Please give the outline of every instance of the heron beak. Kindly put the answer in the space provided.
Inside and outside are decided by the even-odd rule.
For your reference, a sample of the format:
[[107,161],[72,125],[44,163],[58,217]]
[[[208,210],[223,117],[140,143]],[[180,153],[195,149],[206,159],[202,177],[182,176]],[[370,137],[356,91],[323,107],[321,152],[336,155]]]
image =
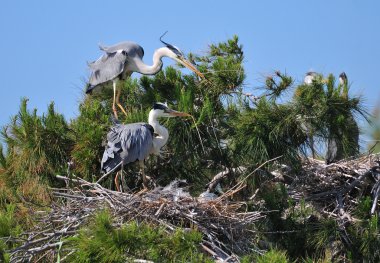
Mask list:
[[168,111],[168,115],[169,114],[174,117],[186,117],[191,116],[190,114],[183,112],[181,112],[169,109],[171,110]]
[[184,66],[191,70],[195,73],[201,78],[203,79],[205,78],[203,74],[193,65],[190,62],[183,58],[177,58],[179,59],[175,59]]

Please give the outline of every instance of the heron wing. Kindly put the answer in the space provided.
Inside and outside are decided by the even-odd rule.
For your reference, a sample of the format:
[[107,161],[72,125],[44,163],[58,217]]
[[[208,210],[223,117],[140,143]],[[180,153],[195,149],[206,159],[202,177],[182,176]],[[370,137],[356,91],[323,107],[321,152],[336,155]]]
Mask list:
[[143,123],[135,123],[123,125],[119,124],[112,126],[110,131],[107,135],[107,144],[101,163],[101,169],[106,172],[108,172],[121,163],[125,164],[139,160],[144,160],[149,154],[151,150],[153,141],[153,128],[149,124]]
[[142,47],[137,44],[133,42],[127,41],[109,47],[101,46],[99,48],[105,52],[99,59],[88,64],[89,67],[92,71],[89,81],[89,84],[86,93],[89,93],[95,88],[99,85],[107,82],[114,79],[121,74],[124,70],[129,57],[133,59],[139,58],[141,60],[144,55],[144,51]]
[[106,82],[112,80],[116,77],[123,72],[128,55],[124,52],[118,51],[120,52],[109,53],[105,54],[100,58],[96,61],[89,64],[89,66],[92,71],[89,82],[90,86],[93,87]]
[[114,53],[120,50],[126,51],[125,52],[129,55],[127,56],[133,57],[137,56],[141,58],[141,60],[144,55],[144,51],[142,47],[136,43],[130,41],[126,41],[108,47],[104,46],[100,46],[100,49],[109,54]]

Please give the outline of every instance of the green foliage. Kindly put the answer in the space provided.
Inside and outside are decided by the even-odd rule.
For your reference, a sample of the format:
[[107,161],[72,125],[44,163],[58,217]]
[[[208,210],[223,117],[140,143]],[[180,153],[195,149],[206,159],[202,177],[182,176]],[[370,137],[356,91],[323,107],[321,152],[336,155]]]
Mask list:
[[379,221],[377,216],[374,216],[368,220],[366,225],[362,228],[362,233],[361,231],[362,238],[360,248],[360,250],[363,254],[364,258],[366,258],[370,261],[375,262],[379,262],[380,260],[380,253],[379,249],[380,243],[380,234],[379,227],[380,229]]
[[8,248],[4,241],[2,240],[0,240],[0,262],[2,262],[6,263],[10,262],[10,254],[5,251],[8,249]]
[[221,43],[210,45],[208,55],[201,57],[194,57],[190,54],[190,59],[201,63],[199,66],[200,70],[205,73],[206,81],[201,82],[201,88],[205,90],[203,93],[216,102],[222,97],[225,97],[226,94],[230,94],[242,86],[245,78],[245,73],[243,65],[242,65],[244,57],[243,48],[239,41],[238,37],[235,35],[233,38]]
[[102,142],[109,126],[110,126],[109,116],[105,106],[102,105],[101,102],[95,99],[88,98],[84,103],[80,105],[80,116],[72,122],[71,127],[74,133],[75,143],[71,155],[75,165],[75,172],[84,178],[91,179],[93,174],[99,174],[101,156],[104,149],[102,146]]
[[258,165],[268,160],[280,156],[284,156],[280,161],[295,163],[298,161],[298,148],[304,142],[305,137],[300,131],[294,119],[290,119],[292,109],[285,105],[280,105],[262,98],[258,103],[256,108],[252,109],[249,108],[245,110],[235,119],[231,119],[231,126],[235,128],[235,132],[231,135],[233,154],[239,154],[246,163],[251,163]]
[[317,251],[325,251],[329,249],[333,243],[333,242],[340,241],[340,232],[339,227],[336,221],[331,218],[327,218],[322,220],[313,226],[313,232],[309,234],[308,238],[309,246],[311,246],[315,247]]
[[373,142],[371,142],[368,146],[368,148],[371,152],[376,153],[380,152],[380,104],[378,104],[373,111],[371,118],[371,123],[370,121],[371,126],[370,127],[370,131]]
[[2,159],[2,166],[6,165],[6,173],[14,175],[38,175],[51,180],[54,173],[64,169],[68,158],[67,157],[71,148],[72,142],[69,136],[69,128],[62,115],[55,112],[53,102],[49,105],[47,113],[42,116],[38,116],[35,108],[31,113],[27,108],[27,99],[22,99],[20,109],[18,114],[12,118],[11,123],[3,129],[1,133],[7,146],[7,154],[4,161]]
[[348,253],[353,261],[365,260],[367,262],[380,262],[380,253],[379,249],[380,243],[380,226],[378,216],[375,215],[366,220],[359,222],[349,227],[348,232],[353,241],[350,247],[348,247]]
[[68,243],[76,248],[76,252],[70,256],[70,262],[128,262],[134,259],[142,259],[151,260],[155,262],[214,262],[202,254],[196,251],[203,236],[200,233],[194,230],[187,232],[180,230],[176,230],[173,234],[168,234],[164,229],[152,227],[147,224],[138,224],[134,222],[124,225],[119,228],[114,226],[110,214],[105,210],[98,213],[93,221],[88,227],[80,230],[79,235],[70,239]]
[[0,172],[0,203],[4,208],[8,202],[27,201],[38,204],[47,204],[50,200],[47,185],[58,185],[59,183],[55,178],[55,174],[66,170],[66,166],[72,146],[72,139],[70,134],[70,130],[63,116],[55,111],[53,102],[49,105],[46,113],[41,116],[37,115],[37,110],[29,111],[27,107],[27,99],[22,99],[20,108],[18,114],[12,117],[10,124],[4,127],[1,132],[6,148],[6,153],[1,147],[0,160],[1,165]]
[[287,257],[285,252],[282,251],[270,250],[262,256],[257,258],[257,263],[287,263],[288,261]]
[[14,247],[15,243],[6,239],[10,237],[15,237],[21,233],[21,228],[17,221],[18,221],[15,216],[15,212],[16,206],[13,204],[9,204],[4,209],[0,209],[0,262],[9,262],[10,258],[9,254],[5,251]]
[[356,216],[359,218],[365,219],[369,219],[370,217],[370,213],[372,205],[372,200],[370,196],[365,196],[361,198],[360,199],[355,211],[354,212],[355,216]]
[[3,211],[0,211],[0,237],[16,236],[16,235],[20,233],[20,228],[17,223],[15,219],[15,205],[9,203]]
[[336,158],[341,159],[357,155],[359,152],[359,130],[355,115],[359,115],[368,121],[368,114],[362,104],[363,100],[359,97],[355,96],[349,96],[349,86],[345,84],[336,85],[334,76],[330,74],[325,80],[321,74],[316,78],[311,85],[303,84],[297,87],[293,99],[293,103],[296,114],[301,117],[303,122],[307,121],[307,125],[311,131],[313,137],[320,137],[324,142],[333,137],[338,143],[338,151],[342,154]]
[[291,199],[289,199],[284,185],[280,183],[265,183],[260,188],[259,195],[265,202],[265,208],[268,210],[266,219],[260,227],[264,234],[261,238],[268,242],[272,246],[286,251],[287,256],[292,260],[296,260],[302,258],[306,258],[309,254],[318,258],[322,257],[324,249],[317,246],[314,242],[317,238],[319,221],[315,215],[316,211],[303,200],[295,202]]
[[0,169],[5,169],[7,168],[7,164],[6,157],[3,150],[3,146],[4,145],[0,144]]
[[287,257],[286,252],[279,250],[273,249],[271,250],[270,250],[264,254],[259,256],[255,255],[249,256],[245,256],[241,259],[241,263],[248,263],[252,262],[263,263],[288,263],[289,261]]

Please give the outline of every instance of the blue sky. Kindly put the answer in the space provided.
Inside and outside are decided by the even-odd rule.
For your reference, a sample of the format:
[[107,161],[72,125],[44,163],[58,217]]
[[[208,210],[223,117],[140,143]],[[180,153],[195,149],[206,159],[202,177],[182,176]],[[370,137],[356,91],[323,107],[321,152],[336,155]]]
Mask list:
[[[0,126],[7,124],[11,116],[17,113],[21,96],[29,98],[29,106],[37,108],[39,113],[45,112],[49,102],[54,101],[57,110],[65,115],[66,119],[74,118],[78,111],[78,103],[83,97],[84,82],[89,73],[86,62],[96,59],[101,55],[97,44],[109,45],[126,40],[132,40],[140,44],[145,50],[145,62],[151,64],[153,51],[161,46],[158,40],[161,34],[168,30],[165,40],[179,47],[185,52],[201,53],[206,51],[209,44],[225,40],[237,34],[245,50],[246,86],[252,88],[261,86],[265,76],[276,70],[285,71],[299,82],[302,81],[304,73],[312,69],[318,72],[338,74],[345,70],[352,85],[351,93],[365,96],[367,108],[371,111],[380,98],[380,84],[377,78],[380,67],[380,2],[347,0],[321,1],[198,1],[66,1],[34,1],[2,0],[0,4],[0,50],[1,54],[0,73],[0,87],[2,98],[0,105]],[[166,59],[163,64],[167,65],[171,63]]]

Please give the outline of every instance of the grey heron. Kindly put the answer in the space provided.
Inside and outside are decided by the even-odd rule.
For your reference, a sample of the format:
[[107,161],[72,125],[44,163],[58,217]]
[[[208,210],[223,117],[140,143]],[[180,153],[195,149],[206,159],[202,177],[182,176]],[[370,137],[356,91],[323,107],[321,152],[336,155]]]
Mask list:
[[[159,123],[158,118],[163,117],[168,117],[183,116],[181,117],[191,116],[190,114],[169,109],[166,104],[160,103],[155,103],[149,114],[148,123],[141,123],[123,124],[117,123],[111,127],[111,129],[107,135],[107,143],[101,163],[101,169],[106,173],[97,181],[99,182],[109,174],[117,169],[121,168],[121,177],[123,172],[123,166],[129,163],[139,161],[144,187],[145,189],[147,181],[144,170],[144,160],[151,154],[160,155],[161,149],[168,142],[169,133],[167,129]],[[118,189],[117,181],[118,173],[115,178],[116,185]]]
[[[360,151],[359,139],[360,131],[357,121],[356,121],[352,112],[350,112],[345,114],[345,118],[344,125],[339,125],[334,122],[331,123],[329,129],[329,134],[327,143],[326,160],[326,164],[334,163],[345,158],[346,157],[350,157],[358,155]],[[342,72],[339,76],[339,85],[344,87],[343,91],[341,91],[340,96],[346,100],[348,100],[348,79],[346,73]]]
[[143,62],[144,50],[140,45],[130,41],[122,42],[112,46],[106,47],[100,46],[100,49],[106,53],[97,60],[89,63],[89,67],[92,72],[89,81],[86,93],[96,92],[102,88],[105,83],[112,82],[113,86],[113,100],[112,109],[115,116],[117,118],[117,114],[116,105],[122,110],[124,114],[127,114],[125,110],[120,103],[119,100],[121,89],[117,86],[118,81],[127,79],[134,71],[146,75],[153,75],[157,73],[161,70],[163,65],[162,60],[163,57],[168,57],[174,60],[196,73],[199,77],[204,78],[203,74],[193,65],[188,61],[178,47],[167,43],[163,41],[161,36],[160,40],[165,46],[156,50],[153,55],[153,65],[147,65]]
[[314,133],[315,129],[312,124],[307,118],[306,116],[299,114],[296,115],[296,120],[300,125],[301,130],[305,133],[307,138],[310,149],[311,149],[312,157],[314,160],[316,157],[316,153],[314,145]]
[[340,134],[341,130],[340,132],[339,130],[334,132],[338,134],[332,134],[331,130],[328,137],[327,145],[327,149],[325,159],[325,163],[328,164],[334,163],[344,158],[343,148],[343,144],[341,139],[342,135]]
[[339,79],[340,85],[347,85],[347,74],[346,76],[345,72],[343,72],[339,75]]
[[[296,119],[299,123],[302,131],[306,134],[307,138],[311,151],[313,159],[315,159],[316,155],[314,145],[314,128],[311,122],[307,119],[311,118],[300,114],[296,116]],[[304,78],[304,84],[309,86],[310,85],[311,85],[318,75],[317,73],[313,71],[308,71],[310,72],[307,72]]]
[[304,79],[304,83],[307,85],[311,85],[313,81],[317,75],[317,73],[312,71],[308,71],[310,72],[307,72],[305,77]]

